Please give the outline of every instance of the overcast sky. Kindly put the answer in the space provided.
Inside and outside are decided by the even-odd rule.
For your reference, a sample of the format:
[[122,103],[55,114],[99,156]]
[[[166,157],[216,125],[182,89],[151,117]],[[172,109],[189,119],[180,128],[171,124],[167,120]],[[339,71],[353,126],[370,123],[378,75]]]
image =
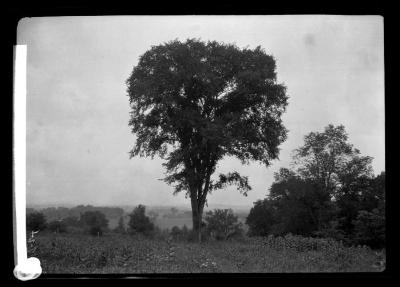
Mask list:
[[214,204],[251,205],[255,200],[265,198],[272,181],[274,172],[289,165],[293,149],[303,145],[303,136],[312,131],[322,131],[329,124],[343,124],[349,135],[349,141],[365,155],[372,156],[375,175],[385,169],[384,129],[384,81],[383,18],[377,16],[143,16],[114,17],[58,17],[24,18],[18,26],[18,44],[28,44],[27,83],[27,204],[56,204],[135,205],[140,203],[148,205],[191,205],[184,195],[172,196],[172,187],[159,180],[164,174],[160,159],[140,158],[129,159],[128,153],[134,143],[135,138],[128,125],[130,111],[125,82],[141,55],[151,47],[177,38],[182,41],[193,38],[234,43],[241,48],[261,46],[276,59],[278,80],[287,86],[289,104],[283,119],[288,131],[288,139],[281,146],[280,160],[273,161],[269,168],[256,163],[243,167],[237,159],[221,160],[217,171],[226,172],[236,170],[249,177],[253,189],[246,198],[233,187],[218,191],[209,196],[210,208]]

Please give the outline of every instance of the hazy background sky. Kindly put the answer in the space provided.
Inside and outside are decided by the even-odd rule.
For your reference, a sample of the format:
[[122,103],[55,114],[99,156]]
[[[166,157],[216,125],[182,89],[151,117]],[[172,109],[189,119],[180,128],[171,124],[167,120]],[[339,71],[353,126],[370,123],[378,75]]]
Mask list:
[[289,132],[287,141],[281,145],[280,161],[275,161],[268,169],[257,163],[242,167],[238,160],[227,159],[219,163],[217,172],[236,170],[248,176],[253,189],[246,198],[233,187],[214,192],[209,198],[210,208],[214,204],[250,205],[258,199],[264,198],[273,180],[273,175],[278,169],[289,165],[293,149],[303,145],[303,136],[312,131],[321,131],[329,124],[344,124],[350,140],[364,155],[372,156],[375,175],[385,169],[384,128],[384,83],[383,18],[378,16],[146,16],[115,16],[110,17],[58,17],[24,18],[18,26],[18,44],[28,44],[27,88],[27,204],[54,204],[133,205],[141,203],[148,205],[191,205],[184,195],[172,196],[172,187],[159,180],[164,174],[160,159],[140,158],[129,159],[128,153],[135,141],[128,125],[130,111],[125,82],[141,55],[151,47],[177,38],[184,41],[188,38],[196,38],[234,43],[241,48],[261,46],[276,59],[278,80],[287,86],[289,105],[282,119]]

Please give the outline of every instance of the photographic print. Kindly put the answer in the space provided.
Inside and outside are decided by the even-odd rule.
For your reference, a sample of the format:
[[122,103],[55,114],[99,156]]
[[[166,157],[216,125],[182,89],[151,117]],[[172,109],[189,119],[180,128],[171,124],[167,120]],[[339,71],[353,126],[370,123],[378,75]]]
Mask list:
[[43,274],[198,274],[383,272],[386,263],[385,172],[385,129],[384,28],[382,16],[301,15],[251,16],[87,16],[22,18],[18,24],[17,44],[26,46],[26,219],[27,256],[39,258]]

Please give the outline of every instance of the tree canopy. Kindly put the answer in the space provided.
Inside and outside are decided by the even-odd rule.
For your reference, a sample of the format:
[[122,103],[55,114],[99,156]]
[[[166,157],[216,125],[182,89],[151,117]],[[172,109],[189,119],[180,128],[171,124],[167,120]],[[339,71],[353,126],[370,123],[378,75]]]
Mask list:
[[343,125],[334,126],[330,124],[325,128],[323,132],[312,132],[304,137],[304,145],[295,150],[294,163],[297,168],[297,172],[304,178],[310,179],[317,183],[326,191],[333,195],[340,189],[350,184],[354,178],[367,177],[371,177],[372,173],[372,168],[371,166],[372,158],[368,156],[361,156],[360,151],[348,142],[348,135]]
[[287,107],[287,98],[285,85],[277,83],[275,60],[259,46],[254,49],[240,48],[231,44],[225,44],[214,41],[203,42],[195,39],[188,39],[185,43],[176,40],[153,47],[142,55],[127,81],[127,88],[131,109],[131,117],[129,123],[136,138],[136,142],[130,153],[131,157],[136,156],[159,156],[165,160],[166,176],[163,180],[175,186],[175,193],[183,191],[191,198],[195,230],[200,226],[202,212],[208,193],[234,183],[243,194],[251,189],[247,178],[234,171],[211,178],[215,171],[217,162],[226,156],[236,157],[244,164],[254,160],[259,161],[268,166],[272,160],[278,158],[279,146],[286,138],[287,131],[283,125],[281,117]]

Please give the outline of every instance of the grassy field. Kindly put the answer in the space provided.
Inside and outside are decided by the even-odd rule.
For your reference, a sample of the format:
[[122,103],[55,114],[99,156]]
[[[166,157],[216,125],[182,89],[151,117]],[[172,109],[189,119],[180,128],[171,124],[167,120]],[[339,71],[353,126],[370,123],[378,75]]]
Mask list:
[[81,234],[54,234],[44,233],[37,236],[33,249],[29,248],[29,256],[35,256],[40,259],[44,273],[54,274],[61,273],[71,273],[84,274],[95,273],[99,274],[110,273],[204,273],[215,272],[221,273],[284,272],[381,272],[382,267],[377,266],[377,262],[382,261],[384,257],[383,252],[377,252],[365,247],[345,247],[337,242],[321,239],[314,239],[291,236],[283,238],[245,238],[241,240],[223,242],[219,241],[210,241],[202,243],[178,242],[161,239],[150,239],[139,236],[134,236],[109,233],[100,238]]

